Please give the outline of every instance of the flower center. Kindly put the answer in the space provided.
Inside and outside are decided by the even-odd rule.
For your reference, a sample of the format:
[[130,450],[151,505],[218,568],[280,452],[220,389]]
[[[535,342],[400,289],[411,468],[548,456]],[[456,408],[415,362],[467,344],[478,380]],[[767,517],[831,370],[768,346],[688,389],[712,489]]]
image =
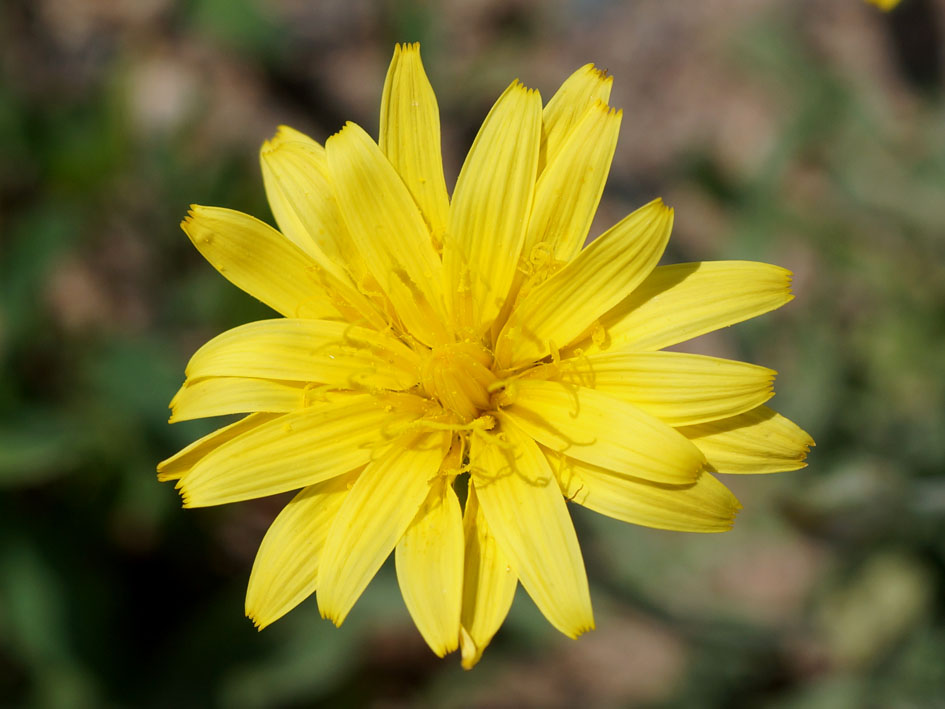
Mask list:
[[421,371],[421,382],[427,394],[438,399],[443,407],[457,414],[463,423],[468,423],[477,417],[481,411],[490,407],[490,396],[489,387],[497,378],[490,369],[493,363],[492,353],[480,345],[472,342],[459,342],[436,347],[431,351]]

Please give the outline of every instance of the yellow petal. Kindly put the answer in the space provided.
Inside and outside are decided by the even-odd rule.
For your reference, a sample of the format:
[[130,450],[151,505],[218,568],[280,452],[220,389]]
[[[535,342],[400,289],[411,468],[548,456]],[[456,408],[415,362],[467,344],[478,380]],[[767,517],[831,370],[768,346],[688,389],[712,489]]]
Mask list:
[[572,262],[522,298],[516,305],[496,344],[496,357],[501,367],[512,368],[541,359],[559,347],[564,347],[584,333],[598,318],[625,298],[652,270],[664,250],[672,227],[673,211],[657,199],[634,212],[589,245]]
[[[542,173],[537,183],[535,201],[531,216],[523,254],[526,268],[533,264],[539,265],[545,253],[558,261],[569,262],[578,254],[586,239],[606,182],[617,141],[622,112],[611,110],[604,102],[597,102],[588,109],[574,127],[553,160]],[[533,251],[542,244],[540,252]]]
[[734,261],[718,261],[678,264],[659,267],[626,299],[600,319],[602,329],[596,339],[580,345],[590,352],[601,350],[647,351],[660,349],[768,312],[782,306],[793,298],[790,291],[791,273],[782,267],[756,262]]
[[672,426],[692,425],[737,415],[761,405],[773,395],[772,382],[777,372],[761,366],[719,358],[673,352],[608,352],[562,360],[559,364],[541,368],[534,373],[554,372],[553,378],[569,384],[584,386],[634,404],[638,408]]
[[536,186],[536,195],[520,260],[507,301],[496,322],[500,325],[505,323],[523,287],[533,288],[563,263],[571,261],[585,241],[602,193],[615,148],[622,113],[609,110],[605,103],[597,102],[588,109],[569,135],[563,149],[558,152],[552,164],[542,172]]
[[400,175],[413,196],[429,227],[435,243],[441,245],[447,224],[449,204],[442,163],[439,113],[435,95],[424,71],[420,55],[420,45],[414,44],[396,45],[386,79],[382,98],[378,145]]
[[630,404],[590,389],[555,382],[523,379],[512,383],[506,390],[500,413],[500,421],[510,420],[544,446],[572,457],[628,475],[668,484],[687,484],[695,480],[705,465],[705,459],[693,444],[673,429]]
[[568,499],[597,512],[630,523],[667,530],[694,532],[721,532],[729,530],[741,505],[730,491],[709,473],[702,473],[693,484],[686,486],[662,485],[623,475],[549,451],[548,459],[556,474],[563,493]]
[[426,500],[396,547],[395,559],[398,582],[407,608],[425,641],[438,656],[442,657],[458,648],[463,582],[463,550],[464,546],[462,512],[458,499],[446,475],[440,475],[432,484]]
[[524,587],[548,621],[564,634],[574,638],[595,626],[582,556],[568,510],[547,459],[532,439],[513,425],[503,420],[500,441],[480,437],[472,438],[470,450],[471,476],[483,513],[496,540]]
[[263,539],[257,553],[248,584],[245,605],[245,613],[259,629],[266,627],[293,609],[316,590],[320,557],[331,525],[358,473],[354,472],[303,489],[291,500],[275,519]]
[[372,139],[358,126],[350,122],[326,142],[328,162],[337,196],[351,236],[363,258],[369,271],[390,300],[409,331],[428,346],[445,341],[442,265],[432,243],[430,233],[412,197],[400,177]]
[[484,650],[504,621],[513,602],[517,579],[508,560],[498,545],[479,504],[475,484],[469,484],[463,521],[465,538],[463,593],[460,642],[463,668],[470,669],[477,664]]
[[337,280],[347,280],[340,267],[345,268],[356,280],[364,276],[365,268],[362,260],[347,232],[347,228],[335,198],[324,148],[316,142],[283,125],[272,140],[265,143],[259,153],[267,197],[276,220],[285,236],[307,253],[323,268],[327,268]]
[[339,313],[316,276],[314,262],[271,227],[248,215],[228,209],[192,205],[188,217],[181,223],[181,227],[204,257],[230,282],[287,317],[312,318],[338,318]]
[[407,434],[384,451],[363,471],[349,493],[333,523],[324,547],[319,574],[317,599],[321,615],[340,625],[358,598],[409,527],[430,490],[430,480],[436,473],[449,447],[450,435],[444,432]]
[[179,390],[171,401],[171,423],[200,418],[251,412],[274,412],[283,413],[297,410],[305,406],[310,395],[314,399],[316,393],[302,383],[238,377],[214,377],[194,381],[188,380]]
[[765,406],[760,406],[752,411],[727,419],[699,425],[677,428],[679,432],[691,440],[705,455],[712,471],[722,473],[747,474],[772,473],[799,469],[806,466],[805,459],[814,441],[807,433],[791,421]]
[[373,301],[359,287],[366,279],[366,267],[349,234],[336,201],[328,169],[325,148],[306,136],[282,125],[272,140],[265,143],[260,151],[260,160],[268,199],[274,215],[287,237],[305,251],[317,266],[317,276],[323,288],[333,296],[335,306],[350,323],[363,321],[377,329],[384,329],[389,325],[384,304],[376,295]]
[[465,336],[478,337],[490,327],[508,296],[516,270],[534,194],[541,125],[541,106],[539,94],[514,81],[497,101],[486,118],[468,154],[457,181],[450,207],[448,236],[444,246],[443,260],[448,294],[452,299],[452,314],[457,330]]
[[566,80],[548,102],[543,111],[542,121],[543,123],[541,157],[541,166],[550,165],[587,109],[597,101],[609,102],[613,78],[591,64],[587,64],[576,71]]
[[237,422],[221,428],[195,441],[177,453],[157,465],[158,480],[162,482],[179,479],[185,474],[200,460],[213,451],[244,433],[278,417],[278,414],[262,413],[256,413],[245,417]]
[[408,423],[422,415],[426,402],[410,395],[392,395],[381,397],[366,395],[350,395],[283,416],[259,426],[220,446],[198,461],[178,482],[185,508],[216,505],[275,494],[311,485],[350,471],[369,462],[376,447],[386,444],[398,435]]
[[275,145],[285,142],[300,142],[306,144],[315,151],[320,154],[323,159],[324,155],[324,149],[322,145],[308,135],[289,126],[285,125],[280,125],[275,136],[270,142]]
[[347,388],[366,387],[388,389],[408,389],[418,382],[419,361],[415,353],[391,335],[337,321],[285,319],[275,319],[252,322],[224,332],[204,344],[193,356],[187,366],[186,373],[189,378],[236,376],[314,382]]

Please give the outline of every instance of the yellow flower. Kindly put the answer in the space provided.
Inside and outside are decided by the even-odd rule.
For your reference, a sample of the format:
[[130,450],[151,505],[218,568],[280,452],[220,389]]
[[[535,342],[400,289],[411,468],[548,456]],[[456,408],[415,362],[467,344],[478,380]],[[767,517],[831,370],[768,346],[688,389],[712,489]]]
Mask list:
[[237,211],[195,205],[181,226],[199,250],[226,278],[283,316],[240,326],[211,339],[190,359],[184,384],[171,403],[173,421],[237,413],[248,414],[158,465],[160,480],[176,480],[186,508],[213,505],[301,490],[276,518],[261,544],[249,582],[245,612],[261,629],[316,592],[320,613],[339,625],[392,550],[404,602],[425,640],[439,656],[461,647],[463,666],[472,667],[504,620],[519,581],[551,624],[572,638],[594,627],[586,575],[567,500],[627,522],[673,530],[713,532],[728,530],[740,505],[713,473],[764,473],[801,468],[811,440],[800,428],[763,405],[771,397],[774,372],[761,366],[661,349],[777,308],[790,300],[790,272],[773,265],[735,261],[656,266],[669,237],[674,213],[657,198],[583,247],[613,158],[622,113],[607,107],[612,80],[589,64],[573,74],[544,107],[538,93],[515,82],[497,100],[478,132],[450,198],[443,177],[438,109],[416,45],[396,47],[383,93],[378,144],[352,122],[322,144],[283,126],[260,151],[266,191],[281,232]]
[[889,11],[896,7],[900,2],[900,0],[868,0],[866,1],[872,4],[885,11]]

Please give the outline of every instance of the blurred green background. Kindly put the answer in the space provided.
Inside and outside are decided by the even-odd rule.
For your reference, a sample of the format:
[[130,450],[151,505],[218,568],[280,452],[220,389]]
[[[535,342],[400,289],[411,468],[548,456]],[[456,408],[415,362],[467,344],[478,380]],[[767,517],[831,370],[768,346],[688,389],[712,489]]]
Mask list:
[[[364,0],[2,0],[0,18],[0,707],[410,707],[945,707],[945,179],[945,3],[907,0],[889,16],[858,0],[718,0],[714,2],[481,0],[377,3]],[[449,185],[489,105],[515,76],[549,96],[570,71],[591,60],[615,75],[612,103],[625,109],[620,144],[594,233],[658,194],[677,209],[677,225],[665,262],[739,257],[771,261],[794,269],[797,299],[782,311],[690,343],[690,350],[755,361],[780,370],[774,406],[807,428],[817,441],[808,469],[778,476],[727,478],[746,506],[733,532],[708,537],[635,528],[575,508],[599,629],[573,642],[554,632],[523,593],[477,670],[463,673],[455,655],[441,662],[428,651],[406,613],[390,566],[385,567],[340,631],[318,617],[313,599],[261,634],[243,616],[242,598],[257,545],[283,498],[184,512],[172,487],[155,482],[154,464],[215,425],[204,421],[168,426],[166,408],[194,348],[220,330],[266,315],[266,309],[228,284],[192,248],[177,224],[191,202],[237,208],[271,221],[258,170],[257,147],[284,122],[323,140],[350,118],[376,134],[380,93],[394,41],[418,40],[441,107]]]

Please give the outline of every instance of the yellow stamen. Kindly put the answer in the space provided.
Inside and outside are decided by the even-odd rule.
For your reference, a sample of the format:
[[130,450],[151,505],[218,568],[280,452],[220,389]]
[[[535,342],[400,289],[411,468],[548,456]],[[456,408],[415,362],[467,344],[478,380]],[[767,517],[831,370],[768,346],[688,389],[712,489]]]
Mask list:
[[489,408],[490,402],[489,387],[497,379],[490,368],[492,364],[492,355],[480,345],[470,342],[457,342],[436,347],[430,353],[421,371],[421,383],[428,394],[438,399],[443,407],[457,414],[464,423],[471,421],[483,410]]

